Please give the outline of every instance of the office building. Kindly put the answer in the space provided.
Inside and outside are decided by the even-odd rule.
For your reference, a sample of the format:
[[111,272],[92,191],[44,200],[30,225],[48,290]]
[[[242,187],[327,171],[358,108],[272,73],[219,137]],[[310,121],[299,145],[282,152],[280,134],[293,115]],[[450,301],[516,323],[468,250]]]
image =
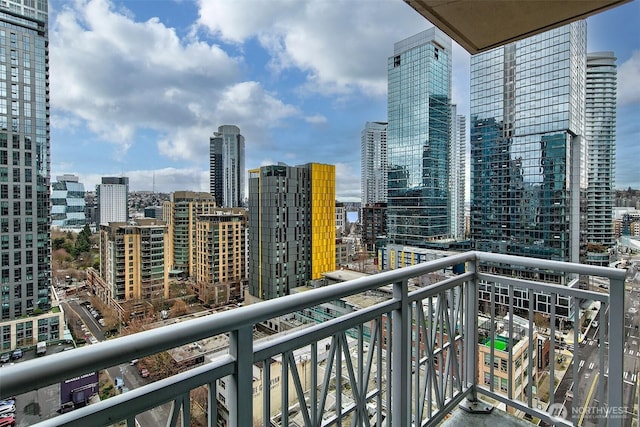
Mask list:
[[462,115],[457,115],[457,105],[451,105],[451,119],[452,128],[450,133],[451,137],[450,152],[450,183],[451,205],[451,229],[452,237],[462,240],[466,237],[465,216],[466,172],[466,117]]
[[165,261],[166,257],[167,226],[164,221],[153,219],[139,219],[134,221],[124,222],[112,222],[100,225],[100,274],[90,286],[95,290],[96,295],[100,295],[104,303],[112,305],[110,299],[119,302],[130,300],[147,300],[168,298],[168,268]]
[[361,181],[362,205],[387,201],[387,180],[388,176],[387,165],[387,122],[367,122],[361,134]]
[[613,225],[613,211],[615,195],[614,185],[615,177],[616,117],[617,79],[616,59],[613,52],[600,52],[587,54],[586,83],[586,139],[588,144],[587,155],[587,173],[588,177],[587,198],[587,263],[604,266],[609,264],[609,253],[615,244]]
[[216,208],[216,203],[212,195],[205,192],[178,191],[171,194],[171,201],[163,201],[163,220],[167,223],[169,237],[167,261],[172,275],[193,276],[196,258],[196,221],[199,215],[208,214],[214,212]]
[[[585,114],[586,22],[580,21],[471,57],[471,236],[478,251],[535,257],[552,260],[579,262],[584,246],[580,209],[584,207],[586,190],[584,123]],[[514,305],[516,314],[532,310],[548,314],[554,304],[558,317],[571,318],[573,305],[570,297],[558,294],[554,301],[547,295],[517,290]],[[526,269],[516,272],[504,266],[495,266],[493,272],[526,277],[567,285],[569,278],[562,276],[537,274]],[[492,297],[490,287],[480,285],[480,304],[488,304]],[[507,300],[500,295],[499,304],[508,304]]]
[[[496,392],[506,396],[509,390],[512,390],[512,398],[522,401],[527,401],[526,390],[530,378],[529,371],[530,358],[532,359],[531,364],[533,370],[532,377],[537,378],[539,341],[537,331],[533,331],[533,341],[535,348],[534,352],[529,352],[529,338],[525,333],[515,332],[513,337],[509,337],[507,331],[502,331],[493,337],[487,337],[478,344],[478,383],[490,387],[493,380],[493,388]],[[514,413],[513,409],[508,411]],[[518,327],[514,324],[514,329]]]
[[580,252],[580,211],[581,197],[587,185],[581,159],[584,154],[584,110],[586,50],[586,22],[575,23],[471,57],[471,234],[477,250],[565,261],[579,262]]
[[245,206],[245,141],[238,127],[233,125],[221,125],[210,139],[210,191],[218,207],[240,207]]
[[196,220],[196,256],[194,288],[196,294],[200,301],[213,306],[224,305],[243,299],[247,280],[247,210],[243,208],[218,208],[212,213],[199,215]]
[[1,283],[0,346],[4,351],[18,346],[33,345],[38,341],[59,339],[62,335],[63,315],[52,299],[51,291],[50,180],[50,141],[48,15],[46,2],[24,2],[25,4],[11,2],[0,9],[0,50],[5,53],[0,56],[0,127],[0,276]]
[[301,166],[271,165],[249,171],[249,288],[251,297],[260,300],[266,300],[289,294],[292,288],[306,285],[310,280],[319,279],[324,272],[335,270],[336,253],[335,200],[335,165],[309,163]]
[[145,218],[149,218],[162,219],[163,217],[163,207],[161,206],[149,206],[144,208],[144,216]]
[[97,212],[98,217],[97,222],[98,225],[107,224],[111,222],[125,222],[129,219],[128,210],[129,188],[129,181],[128,177],[102,177],[101,184],[96,186]]
[[450,115],[451,91],[451,39],[436,28],[432,28],[394,44],[394,55],[388,59],[388,112],[387,145],[388,172],[387,225],[388,241],[392,244],[425,247],[427,241],[451,238],[451,227],[450,159],[451,125]]
[[65,174],[56,178],[56,182],[52,182],[51,205],[51,227],[63,230],[78,231],[82,230],[87,223],[85,213],[85,191],[84,186],[75,175]]

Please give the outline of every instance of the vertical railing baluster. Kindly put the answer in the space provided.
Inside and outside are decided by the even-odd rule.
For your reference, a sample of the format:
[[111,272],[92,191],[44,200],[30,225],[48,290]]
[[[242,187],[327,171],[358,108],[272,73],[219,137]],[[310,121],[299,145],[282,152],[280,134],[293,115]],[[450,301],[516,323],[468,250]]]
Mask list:
[[271,366],[270,359],[266,359],[268,360],[263,361],[262,384],[263,415],[263,427],[270,427],[271,407],[270,391],[271,379]]
[[[624,277],[621,279],[610,279],[610,285],[609,334],[609,345],[608,356],[609,366],[608,389],[609,396],[608,403],[608,409],[615,411],[616,415],[623,411],[623,385],[625,325],[624,321],[625,305],[624,299],[625,287]],[[610,427],[618,427],[622,425],[622,415],[617,416],[613,416],[608,419]]]
[[[509,321],[508,326],[509,342],[509,346],[507,354],[507,395],[509,400],[513,400],[513,386],[512,388],[513,380],[513,370],[512,368],[513,364],[514,338],[514,333],[513,328],[514,318],[513,307],[514,289],[513,285],[508,285],[508,302],[509,300],[508,311]],[[502,390],[502,384],[499,385],[501,392]]]
[[382,386],[383,364],[382,366],[383,344],[383,338],[384,320],[387,316],[381,316],[376,320],[378,323],[377,331],[376,366],[376,387],[377,391],[376,400],[376,411],[377,413],[376,426],[382,426]]
[[336,342],[335,377],[335,403],[335,409],[337,420],[337,426],[341,427],[343,414],[342,413],[342,360],[344,348],[343,349],[344,343],[340,336],[341,335],[335,335],[334,338]]
[[191,424],[191,415],[190,411],[191,407],[190,402],[191,394],[190,396],[190,391],[187,391],[182,397],[182,426],[190,426]]
[[208,403],[207,414],[207,423],[208,427],[217,427],[217,385],[216,380],[212,382],[207,385],[207,399]]
[[[573,399],[571,405],[577,408],[578,403],[578,390],[580,390],[580,386],[581,378],[579,373],[581,357],[585,354],[580,355],[578,343],[580,332],[580,328],[581,326],[579,321],[573,321],[573,341],[574,343],[572,352],[573,368]],[[572,298],[573,304],[574,319],[576,319],[579,313],[580,298]],[[571,411],[570,416],[571,421],[577,424],[577,418],[573,415],[577,411]]]
[[[550,317],[550,327],[551,339],[550,352],[551,352],[549,368],[549,405],[553,405],[554,401],[555,369],[555,364],[556,330],[555,326],[556,318],[556,309],[557,293],[551,293],[549,299],[551,308]],[[578,342],[574,342],[574,349],[578,348]]]
[[[229,353],[235,360],[235,373],[230,376],[228,410],[229,408],[229,424],[235,426],[252,426],[253,410],[252,381],[253,379],[253,355],[252,326],[248,325],[232,331],[229,334]],[[263,392],[265,388],[263,384]]]
[[316,423],[318,419],[317,412],[317,391],[318,361],[317,348],[318,350],[317,342],[313,342],[311,345],[311,366],[310,370],[311,380],[310,403],[311,409],[311,417],[312,423]]
[[410,397],[411,364],[410,343],[409,334],[411,330],[411,308],[408,298],[408,284],[406,279],[393,284],[393,299],[400,302],[400,307],[392,312],[392,319],[393,339],[392,346],[393,350],[392,369],[392,403],[393,425],[406,426],[410,424],[411,417],[410,410],[411,406]]
[[[384,380],[387,385],[391,385],[391,387],[387,387],[385,391],[386,397],[386,412],[387,420],[386,425],[391,427],[395,419],[393,415],[392,397],[395,392],[392,381],[392,354],[394,338],[392,332],[392,316],[387,315],[386,318],[385,339],[386,343],[385,374],[386,378]],[[382,386],[382,381],[379,385]]]
[[[534,349],[534,345],[533,338],[535,325],[534,320],[534,313],[535,307],[528,306],[528,352],[529,356],[526,362],[527,366],[522,365],[521,370],[526,370],[527,373],[526,378],[527,383],[526,388],[527,402],[527,406],[533,407],[533,396],[532,390],[534,379],[537,377],[533,375],[534,370],[533,365],[534,356],[537,352],[538,342],[535,343],[537,349]],[[533,304],[533,300],[529,299],[529,304]],[[537,386],[536,391],[537,393]]]
[[289,416],[288,406],[289,394],[288,388],[289,382],[289,371],[288,352],[281,354],[282,361],[280,377],[281,391],[281,422],[284,427],[289,425],[288,415]]
[[[495,315],[496,311],[495,303],[496,287],[499,285],[494,282],[491,282],[490,287],[491,290],[490,293],[491,302],[490,307],[491,312],[490,315],[490,321],[489,342],[492,343],[495,338],[496,332],[495,328],[496,326],[496,319]],[[490,381],[489,388],[493,393],[495,391],[494,387],[495,372],[495,346],[490,344],[489,349],[489,355],[490,359],[489,364],[489,372],[490,370],[489,379]]]
[[478,330],[477,326],[478,288],[478,279],[475,275],[477,271],[477,259],[468,262],[468,269],[474,275],[467,283],[468,292],[467,295],[465,321],[464,329],[465,333],[464,339],[466,352],[465,359],[465,373],[467,386],[471,388],[471,393],[467,400],[473,403],[477,402],[477,363],[478,345],[477,340]]

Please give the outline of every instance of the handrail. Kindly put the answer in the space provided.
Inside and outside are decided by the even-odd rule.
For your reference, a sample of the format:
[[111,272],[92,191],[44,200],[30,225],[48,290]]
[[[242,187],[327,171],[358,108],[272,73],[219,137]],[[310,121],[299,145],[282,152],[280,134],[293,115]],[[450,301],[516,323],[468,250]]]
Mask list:
[[[451,265],[471,261],[475,258],[475,253],[470,252],[357,279],[342,283],[338,286],[328,286],[282,297],[207,316],[149,330],[80,348],[72,352],[60,353],[48,356],[45,363],[38,359],[22,362],[0,372],[0,381],[3,395],[16,395],[73,377],[170,349],[247,326],[251,326],[279,316],[291,313],[293,308],[299,310],[393,283],[403,279],[417,276],[439,270]],[[58,369],[50,369],[54,365]]]
[[[307,345],[316,348],[319,341],[329,336],[336,340],[329,351],[336,360],[335,372],[341,372],[340,351],[345,351],[347,330],[359,329],[358,352],[362,357],[363,327],[376,323],[377,357],[382,357],[382,336],[379,328],[385,328],[386,366],[378,365],[378,378],[386,377],[388,394],[383,403],[380,389],[374,391],[380,410],[384,406],[388,423],[410,423],[413,415],[428,416],[431,423],[440,420],[463,398],[476,402],[478,395],[494,396],[495,391],[477,383],[478,355],[478,291],[486,284],[495,283],[507,288],[512,299],[514,287],[579,299],[589,298],[614,307],[624,306],[624,282],[626,270],[472,251],[411,266],[287,296],[177,323],[42,358],[22,362],[0,370],[0,391],[4,397],[23,393],[75,377],[221,334],[229,334],[230,348],[212,358],[210,363],[147,385],[111,399],[44,421],[41,425],[81,425],[89,414],[99,414],[100,423],[125,418],[130,426],[136,414],[172,400],[188,419],[189,389],[209,384],[210,399],[215,399],[215,381],[229,375],[234,378],[228,382],[230,423],[250,425],[251,411],[242,410],[243,400],[251,399],[252,381],[251,366],[282,355],[285,379],[292,352]],[[378,288],[390,285],[393,296],[388,300],[329,321],[267,339],[255,341],[251,334],[253,326],[271,319]],[[533,270],[605,277],[610,280],[610,295],[525,279],[501,276],[484,272],[478,266],[495,264],[522,267]],[[611,327],[610,332],[608,397],[606,402],[609,406],[622,407],[623,328]],[[409,292],[408,280],[463,263],[468,264],[467,272]],[[508,395],[497,400],[549,420],[548,414]],[[361,415],[365,404],[363,393],[354,397],[358,402],[345,403],[347,410]],[[624,324],[623,310],[611,310],[608,320],[611,326]],[[436,411],[416,409],[422,398],[438,403]],[[345,367],[354,380],[363,373],[356,374],[350,360],[345,359]],[[465,353],[458,355],[465,365],[460,367],[451,358],[458,348]],[[336,382],[336,407],[341,407],[341,382]],[[462,328],[445,343],[440,342],[447,331],[457,330],[458,324]],[[313,407],[304,416],[317,420],[319,408]],[[458,385],[449,395],[447,381],[454,379]],[[345,415],[344,410],[329,415],[336,419]],[[300,400],[301,386],[299,377],[295,386]],[[555,341],[555,328],[551,326],[551,346]],[[609,425],[618,426],[622,421],[612,418]],[[284,381],[283,395],[288,393],[288,382]],[[177,411],[174,407],[172,418],[174,424]],[[510,301],[509,314],[512,319],[513,308]],[[269,367],[262,373],[269,379]],[[283,423],[287,422],[288,414],[283,413]],[[552,359],[550,377],[554,375]],[[550,317],[555,320],[555,308]],[[315,394],[309,398],[312,406]],[[448,306],[455,299],[456,306]]]

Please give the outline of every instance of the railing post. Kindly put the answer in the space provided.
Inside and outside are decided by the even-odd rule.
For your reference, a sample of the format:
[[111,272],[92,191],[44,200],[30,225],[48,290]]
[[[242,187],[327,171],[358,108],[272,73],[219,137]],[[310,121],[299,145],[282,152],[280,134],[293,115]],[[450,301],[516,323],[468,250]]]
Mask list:
[[393,296],[394,300],[400,301],[400,307],[392,312],[392,386],[391,391],[392,395],[391,424],[401,426],[409,426],[411,423],[411,418],[410,379],[412,362],[411,357],[410,335],[411,329],[411,308],[408,298],[408,283],[406,279],[393,284]]
[[609,368],[608,387],[608,407],[611,411],[611,415],[607,418],[608,426],[613,427],[617,427],[622,426],[623,406],[623,384],[625,327],[624,318],[625,309],[624,302],[625,284],[624,279],[610,279],[610,285],[609,326],[608,330],[609,334],[608,364]]
[[[478,353],[478,290],[477,265],[478,261],[476,257],[467,263],[467,270],[475,275],[466,284],[466,294],[464,322],[464,348],[465,352],[464,359],[464,372],[466,385],[471,389],[470,393],[465,401],[461,402],[460,408],[468,412],[477,413],[490,413],[493,409],[493,407],[477,399]],[[491,317],[493,320],[493,313]]]
[[229,423],[233,426],[251,426],[253,422],[253,397],[252,388],[253,372],[252,368],[253,362],[252,326],[248,325],[230,332],[229,350],[230,354],[236,361],[236,368],[235,372],[231,377],[228,406],[229,412]]

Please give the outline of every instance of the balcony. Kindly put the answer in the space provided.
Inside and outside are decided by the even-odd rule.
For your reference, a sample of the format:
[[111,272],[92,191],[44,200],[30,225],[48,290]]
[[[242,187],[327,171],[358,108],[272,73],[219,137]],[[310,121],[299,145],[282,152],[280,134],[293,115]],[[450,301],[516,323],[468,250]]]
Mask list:
[[[370,425],[385,426],[435,425],[443,421],[447,425],[527,425],[526,419],[564,426],[584,424],[586,416],[611,426],[629,425],[633,403],[623,391],[624,341],[624,270],[477,252],[466,253],[210,315],[1,368],[0,379],[2,398],[20,394],[181,346],[212,339],[227,343],[223,351],[209,355],[199,365],[116,396],[40,422],[37,426],[80,425],[112,425],[121,421],[133,427],[138,416],[149,411],[163,412],[166,425],[191,425],[193,390],[205,388],[206,403],[200,406],[210,427],[225,422],[230,426],[277,425]],[[254,326],[306,309],[323,307],[344,297],[390,295],[371,305],[318,324],[255,340]],[[569,301],[568,313],[580,314],[586,301],[599,306],[599,341],[608,345],[584,347],[578,344],[585,335],[584,322],[556,316],[556,305],[551,303],[545,328],[533,323],[541,317],[528,309],[525,324],[517,323],[515,295],[544,295],[547,301]],[[504,271],[507,267],[533,278],[557,273],[566,279],[566,287],[518,278],[492,274],[493,266]],[[549,337],[549,363],[538,369],[539,356],[534,336],[544,329]],[[609,282],[609,294],[578,289],[579,279],[592,276]],[[561,373],[573,372],[573,391],[566,400],[555,400]],[[480,354],[483,336],[496,337],[501,330],[504,347],[490,346],[487,359]],[[599,367],[600,377],[585,380],[581,369],[587,356]],[[490,294],[489,311],[479,322],[479,289]],[[492,360],[507,348],[506,362],[484,366],[484,360]],[[443,271],[465,264],[465,273],[442,275]],[[524,347],[524,362],[518,365],[515,352]],[[435,276],[440,279],[421,288],[415,285]],[[572,323],[568,332],[555,326]],[[499,306],[498,297],[504,297],[509,304]]]

